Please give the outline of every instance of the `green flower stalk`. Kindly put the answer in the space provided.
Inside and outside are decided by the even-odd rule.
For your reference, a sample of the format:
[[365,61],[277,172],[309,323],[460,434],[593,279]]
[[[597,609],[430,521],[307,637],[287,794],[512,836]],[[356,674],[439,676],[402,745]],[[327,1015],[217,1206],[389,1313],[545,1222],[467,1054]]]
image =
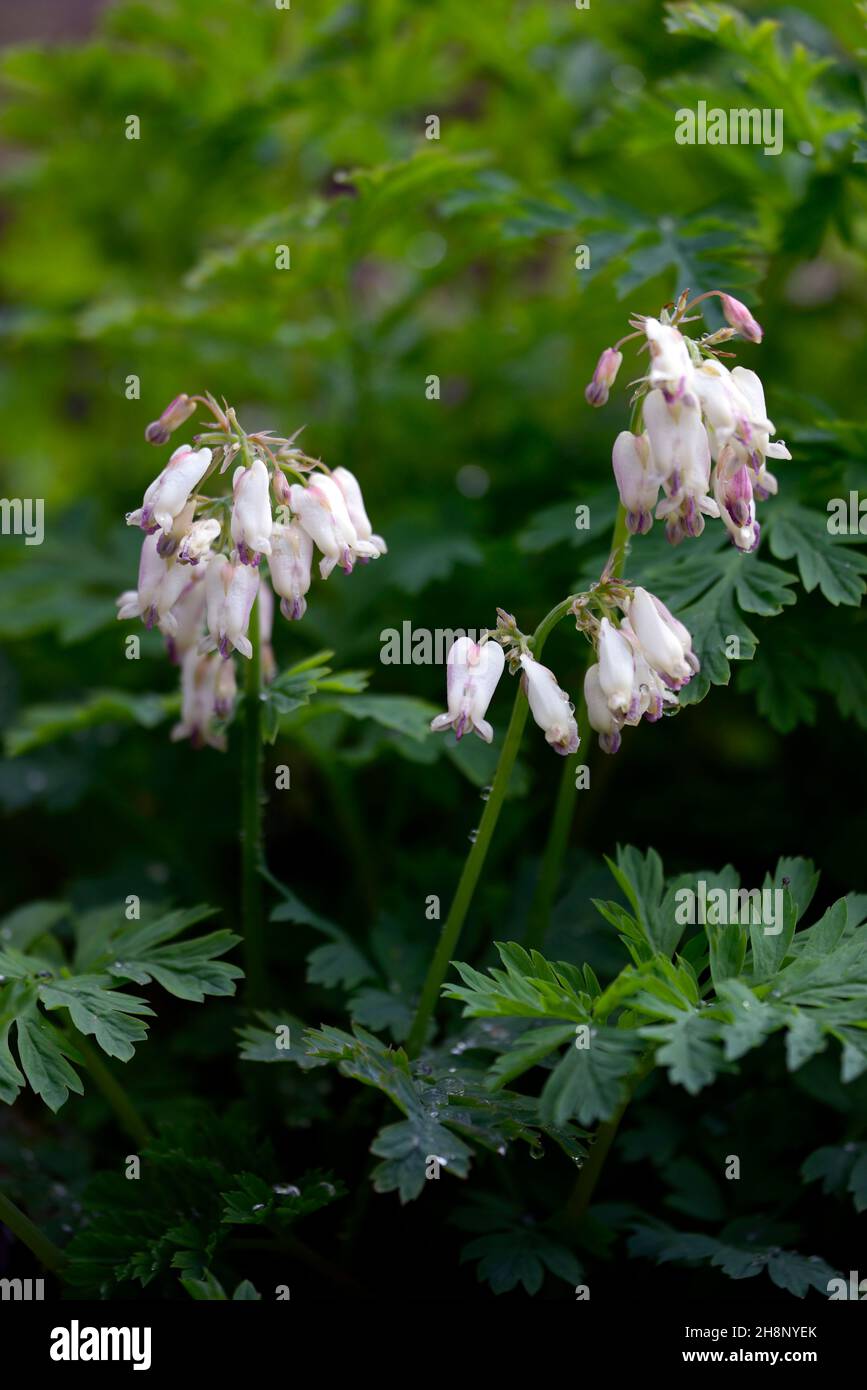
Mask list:
[[[614,441],[613,463],[620,499],[611,554],[597,584],[555,606],[530,638],[521,632],[514,618],[500,608],[496,627],[484,633],[479,644],[462,637],[449,651],[446,712],[432,721],[434,731],[452,730],[458,739],[471,732],[491,743],[494,731],[485,714],[506,666],[522,680],[490,795],[425,984],[408,1041],[411,1054],[422,1046],[433,1009],[481,872],[529,711],[553,749],[567,759],[531,916],[530,939],[535,944],[542,940],[568,839],[575,754],[588,727],[598,735],[600,749],[612,755],[620,749],[623,728],[678,712],[678,694],[701,668],[688,630],[656,595],[622,577],[630,535],[649,531],[654,515],[665,520],[667,537],[673,544],[702,533],[705,516],[722,518],[736,546],[754,550],[760,537],[753,499],[776,491],[776,480],[765,470],[765,457],[790,458],[786,445],[769,441],[775,427],[765,416],[763,391],[756,375],[738,367],[731,374],[721,362],[721,345],[739,332],[750,341],[761,342],[762,330],[741,303],[715,290],[690,301],[688,289],[658,317],[636,316],[631,334],[603,352],[585,394],[590,405],[606,403],[623,361],[622,345],[640,337],[649,355],[649,371],[634,384],[632,426]],[[583,709],[578,721],[574,704],[539,658],[545,637],[568,612],[593,649],[583,680]],[[719,293],[729,326],[693,339],[682,332],[693,307]]]

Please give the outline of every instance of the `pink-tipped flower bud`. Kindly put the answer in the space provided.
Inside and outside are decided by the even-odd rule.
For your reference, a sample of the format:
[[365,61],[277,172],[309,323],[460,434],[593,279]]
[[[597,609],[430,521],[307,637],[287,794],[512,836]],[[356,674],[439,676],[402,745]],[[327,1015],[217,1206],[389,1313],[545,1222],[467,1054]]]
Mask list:
[[162,413],[159,418],[148,425],[145,431],[145,438],[147,442],[156,445],[165,444],[173,432],[195,413],[196,404],[187,394],[183,393],[176,397]]
[[587,670],[584,682],[584,693],[590,727],[599,734],[599,745],[604,752],[614,754],[620,748],[623,716],[614,714],[609,707],[607,697],[600,684],[600,666],[595,662]]
[[623,632],[613,626],[608,618],[603,618],[600,625],[598,643],[599,685],[607,701],[609,711],[618,716],[625,716],[630,708],[635,680],[635,667],[634,654],[629,641]]
[[606,348],[602,353],[598,361],[591,381],[585,389],[585,397],[589,404],[595,407],[603,406],[609,398],[609,392],[615,381],[623,359],[620,352],[612,348]]
[[648,591],[639,586],[635,590],[629,608],[629,623],[648,665],[661,676],[669,689],[678,689],[689,681],[694,673],[692,665],[687,661],[684,643],[672,624],[668,623]]
[[297,620],[303,617],[307,608],[306,595],[310,588],[313,541],[296,520],[287,524],[279,523],[274,526],[272,534],[272,551],[269,562],[271,582],[275,591],[281,598],[280,611],[287,620]]
[[753,317],[746,305],[735,298],[726,294],[722,294],[721,299],[724,316],[728,324],[745,339],[754,343],[761,343],[763,336],[763,329]]
[[560,688],[553,672],[539,663],[529,653],[524,653],[519,660],[523,673],[523,685],[534,720],[545,733],[546,740],[557,753],[566,756],[576,752],[580,742],[573,707],[567,694]]
[[289,507],[291,495],[291,485],[280,467],[276,466],[273,471],[271,479],[271,486],[275,502],[278,507],[284,506]]
[[626,511],[626,521],[629,532],[633,534],[643,534],[650,530],[662,480],[655,468],[648,433],[637,435],[629,431],[622,431],[618,436],[613,447],[612,462],[620,499]]
[[233,476],[233,505],[231,517],[231,534],[242,564],[257,567],[263,554],[271,555],[270,539],[273,527],[273,521],[269,497],[269,478],[267,466],[262,459],[256,457],[248,467],[238,466]]

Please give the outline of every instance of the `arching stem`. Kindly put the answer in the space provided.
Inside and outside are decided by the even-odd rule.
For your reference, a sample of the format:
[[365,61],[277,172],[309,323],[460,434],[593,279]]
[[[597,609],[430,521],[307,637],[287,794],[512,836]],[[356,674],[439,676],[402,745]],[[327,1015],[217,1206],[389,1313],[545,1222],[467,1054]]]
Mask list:
[[0,1222],[8,1228],[18,1240],[28,1247],[44,1268],[58,1275],[62,1271],[66,1258],[62,1250],[53,1243],[5,1194],[0,1191]]
[[[520,688],[516,695],[512,713],[489,796],[473,843],[467,856],[454,898],[424,983],[420,1000],[406,1045],[409,1056],[416,1056],[423,1046],[440,991],[482,871],[505,797],[528,714],[528,703]],[[538,660],[548,635],[568,612],[576,596],[570,595],[548,613],[538,626],[529,641],[534,655]]]

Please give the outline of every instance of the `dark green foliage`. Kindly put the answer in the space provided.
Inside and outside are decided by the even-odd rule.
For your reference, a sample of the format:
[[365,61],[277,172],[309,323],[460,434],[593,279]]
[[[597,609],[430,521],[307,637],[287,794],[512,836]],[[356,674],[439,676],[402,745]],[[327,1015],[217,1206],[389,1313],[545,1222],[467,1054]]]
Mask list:
[[244,1254],[231,1248],[240,1228],[258,1227],[277,1239],[296,1222],[343,1196],[345,1191],[328,1173],[306,1172],[291,1183],[277,1180],[279,1170],[272,1151],[255,1137],[249,1117],[237,1112],[220,1121],[201,1111],[184,1123],[166,1129],[140,1153],[141,1175],[131,1178],[124,1171],[104,1172],[91,1181],[85,1195],[88,1217],[68,1246],[68,1281],[80,1296],[104,1297],[123,1292],[132,1282],[158,1296],[174,1296],[178,1277],[192,1297],[221,1297],[210,1291],[213,1267],[230,1269]]
[[[632,960],[602,992],[573,966],[550,964],[538,951],[529,955],[517,945],[497,946],[506,971],[491,969],[488,975],[459,964],[463,986],[447,985],[445,995],[461,1000],[468,1017],[532,1017],[552,1025],[524,1036],[490,1071],[491,1083],[537,1064],[558,1051],[568,1035],[554,1021],[576,1020],[583,1035],[570,1045],[546,1083],[540,1099],[540,1115],[562,1124],[573,1114],[584,1125],[610,1118],[625,1097],[624,1080],[652,1063],[666,1069],[669,1079],[695,1095],[778,1030],[785,1030],[789,1069],[796,1070],[833,1040],[842,1045],[840,1076],[847,1083],[867,1069],[867,921],[849,919],[847,900],[841,899],[810,927],[797,929],[801,910],[794,893],[808,906],[817,882],[810,861],[783,859],[765,881],[769,905],[781,908],[780,920],[767,921],[745,898],[740,922],[730,911],[738,903],[739,877],[730,870],[716,875],[702,872],[667,883],[659,856],[626,847],[609,866],[632,911],[616,903],[596,904],[602,914],[617,930]],[[699,880],[707,884],[707,921],[698,933],[683,924],[690,913],[694,929],[699,910],[695,902]],[[685,929],[688,936],[682,955],[669,959]],[[723,894],[724,910],[714,906],[713,889]],[[694,896],[692,909],[681,895],[683,887]]]
[[[142,1018],[155,1015],[145,1000],[119,987],[128,980],[142,987],[154,983],[178,998],[199,1003],[207,996],[233,995],[240,968],[218,958],[239,941],[230,931],[222,930],[179,942],[174,940],[191,926],[214,913],[210,907],[165,913],[136,903],[141,919],[128,921],[122,908],[105,908],[74,915],[65,903],[42,902],[28,905],[0,921],[0,1075],[0,1100],[13,1103],[26,1081],[53,1111],[61,1108],[71,1090],[81,1095],[82,1083],[71,1063],[82,1061],[75,1034],[92,1035],[102,1051],[126,1063],[148,1033]],[[14,1037],[17,1043],[18,1066],[8,1044]],[[66,1010],[73,1032],[63,1030],[64,1014]],[[50,1020],[59,1016],[61,1027]]]

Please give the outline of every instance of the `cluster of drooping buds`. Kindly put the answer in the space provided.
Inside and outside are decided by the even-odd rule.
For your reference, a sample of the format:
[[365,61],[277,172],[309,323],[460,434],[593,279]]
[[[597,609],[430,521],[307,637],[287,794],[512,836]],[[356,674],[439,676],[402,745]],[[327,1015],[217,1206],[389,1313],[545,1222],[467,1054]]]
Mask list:
[[[358,560],[365,562],[385,554],[386,544],[373,533],[356,477],[342,466],[330,472],[321,461],[307,457],[292,439],[277,438],[270,432],[244,433],[233,409],[211,397],[178,396],[146,430],[145,438],[160,445],[202,405],[212,417],[191,444],[179,446],[145,492],[141,507],[127,515],[127,524],[140,528],[144,534],[137,587],[118,598],[119,619],[141,618],[149,629],[155,626],[165,635],[170,659],[181,668],[182,717],[172,737],[189,737],[195,745],[225,746],[223,726],[232,713],[236,693],[232,652],[250,658],[254,652],[248,631],[257,597],[262,670],[266,681],[275,675],[271,633],[275,593],[285,619],[301,619],[307,609],[314,545],[321,551],[320,574],[326,579],[337,564],[348,574]],[[198,490],[212,476],[234,465],[231,494],[205,495]],[[259,583],[263,561],[271,583]]]
[[[610,754],[619,750],[623,725],[636,725],[644,718],[653,723],[678,706],[677,694],[701,668],[688,629],[673,616],[663,602],[643,588],[616,581],[609,584],[604,616],[597,618],[586,603],[579,601],[573,607],[578,625],[594,644],[597,660],[586,670],[584,692],[590,726],[599,734],[599,747]],[[616,606],[624,615],[619,624],[613,621]]]
[[489,743],[493,740],[493,728],[484,716],[507,662],[504,646],[508,647],[509,666],[513,674],[520,672],[522,686],[535,722],[544,731],[546,740],[557,753],[567,755],[577,751],[579,740],[573,705],[559,685],[553,672],[535,659],[530,648],[530,640],[518,631],[513,617],[499,610],[499,626],[484,634],[478,643],[467,637],[458,638],[450,648],[447,659],[447,712],[436,717],[431,724],[432,731],[443,731],[452,727],[458,740],[470,730]]
[[[682,293],[671,311],[663,310],[659,318],[637,316],[630,321],[634,331],[602,354],[584,395],[593,406],[605,404],[622,362],[621,345],[639,337],[649,355],[648,371],[634,383],[637,430],[621,432],[613,447],[613,468],[630,533],[646,533],[656,518],[665,522],[666,535],[671,544],[702,534],[706,516],[721,518],[735,546],[742,551],[753,551],[759,545],[760,530],[754,503],[777,491],[777,480],[766,468],[766,458],[792,458],[783,441],[771,442],[775,427],[767,417],[762,383],[756,373],[737,365],[730,371],[723,363],[718,345],[739,333],[750,342],[761,342],[762,330],[743,303],[719,291],[709,291],[688,303],[689,290]],[[712,296],[719,296],[728,326],[696,339],[680,330],[699,316],[687,316],[692,307]]]

